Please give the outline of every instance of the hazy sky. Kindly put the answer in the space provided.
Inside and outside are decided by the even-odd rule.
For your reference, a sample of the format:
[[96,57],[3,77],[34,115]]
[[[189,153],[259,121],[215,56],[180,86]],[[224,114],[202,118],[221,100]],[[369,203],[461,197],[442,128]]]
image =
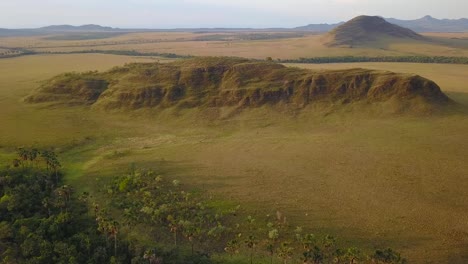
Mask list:
[[172,28],[179,27],[291,27],[304,25],[312,23],[329,23],[347,20],[355,16],[363,14],[406,19],[413,19],[428,15],[440,18],[455,18],[468,17],[468,0],[62,0],[61,0],[0,0],[0,28],[19,28],[61,24],[79,25],[84,24],[97,24],[116,27]]

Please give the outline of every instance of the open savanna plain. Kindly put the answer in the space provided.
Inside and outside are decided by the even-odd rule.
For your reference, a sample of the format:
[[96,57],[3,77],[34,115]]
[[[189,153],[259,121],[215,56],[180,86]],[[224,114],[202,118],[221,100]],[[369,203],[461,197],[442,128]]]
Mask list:
[[231,31],[225,32],[156,32],[124,33],[116,35],[109,34],[102,36],[96,35],[95,39],[85,34],[80,38],[79,34],[67,35],[33,36],[21,37],[2,37],[2,46],[8,48],[25,49],[37,52],[73,52],[95,50],[102,50],[136,51],[142,53],[172,53],[180,55],[207,56],[233,56],[260,59],[271,57],[275,59],[297,59],[302,57],[353,56],[406,56],[410,55],[429,56],[468,56],[468,41],[463,33],[441,34],[426,34],[427,41],[403,40],[396,41],[384,39],[380,39],[368,44],[351,48],[329,47],[325,45],[326,35],[307,32],[285,31]]
[[[137,57],[91,54],[68,54],[64,55],[34,55],[0,60],[0,161],[5,162],[12,160],[17,146],[55,147],[59,153],[66,173],[66,180],[81,191],[95,192],[108,180],[126,170],[131,165],[154,169],[167,177],[180,179],[186,185],[206,191],[218,199],[241,204],[246,211],[266,215],[281,211],[293,226],[299,226],[318,234],[332,233],[345,246],[355,245],[370,249],[390,247],[398,251],[412,263],[468,263],[468,173],[468,119],[466,113],[468,106],[467,65],[405,64],[378,63],[327,65],[287,65],[315,69],[356,67],[415,73],[436,81],[444,92],[459,105],[459,112],[433,115],[373,115],[349,105],[331,111],[309,107],[298,113],[293,114],[266,106],[245,110],[229,119],[220,119],[208,109],[165,110],[161,112],[142,110],[111,113],[83,106],[51,106],[25,104],[23,99],[47,79],[63,72],[74,71],[106,70],[129,62],[151,62],[162,58]],[[318,42],[318,35],[272,40],[193,41],[193,33],[134,33],[96,40],[70,41],[29,38],[30,42],[20,38],[6,39],[3,45],[11,48],[20,46],[39,51],[67,51],[91,49],[122,50],[199,55],[229,55],[264,59],[268,56],[285,59],[313,56],[358,55],[371,56],[413,54],[402,50],[327,48]],[[449,47],[455,57],[468,55],[468,49]],[[428,44],[428,52],[440,49],[437,54],[446,55],[443,46]],[[131,43],[136,39],[165,39],[151,43]]]

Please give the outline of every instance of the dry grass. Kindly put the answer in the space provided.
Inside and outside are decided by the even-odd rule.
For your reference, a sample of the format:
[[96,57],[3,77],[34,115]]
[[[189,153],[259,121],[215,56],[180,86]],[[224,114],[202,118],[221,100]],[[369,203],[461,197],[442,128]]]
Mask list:
[[99,49],[106,50],[110,49],[119,50],[136,50],[140,52],[149,52],[172,53],[183,55],[210,56],[234,56],[263,59],[269,56],[282,59],[291,58],[322,56],[333,56],[344,55],[350,53],[354,55],[364,55],[375,56],[387,54],[388,55],[401,55],[404,53],[369,49],[356,49],[328,48],[322,44],[321,36],[306,36],[308,37],[299,38],[272,40],[250,41],[186,41],[164,42],[133,44],[118,44],[110,46],[101,45],[88,48],[82,47],[61,47],[39,48],[38,51],[73,51],[87,49]]
[[422,35],[427,36],[433,37],[448,38],[453,38],[464,39],[468,38],[468,32],[452,32],[448,33],[430,32],[426,33],[422,33]]
[[[438,36],[437,41],[430,43],[424,43],[409,40],[390,44],[376,42],[367,47],[359,48],[351,48],[328,47],[324,45],[324,35],[306,35],[302,37],[266,40],[243,40],[221,41],[193,41],[194,38],[212,35],[214,33],[207,33],[199,34],[183,32],[174,33],[132,33],[104,39],[75,41],[48,40],[41,37],[24,37],[2,38],[2,45],[6,47],[21,47],[41,51],[64,51],[64,52],[95,49],[108,50],[135,50],[141,52],[175,53],[182,55],[213,56],[235,56],[262,59],[269,57],[284,59],[294,59],[302,57],[341,56],[347,55],[362,56],[422,55],[435,56],[468,56],[468,44],[464,41],[451,39],[456,35]],[[465,36],[460,33],[460,37]]]
[[39,82],[65,71],[105,70],[118,65],[122,65],[129,62],[142,62],[153,61],[149,58],[139,58],[119,56],[87,54],[85,55],[30,56],[0,60],[0,101],[1,105],[0,118],[1,127],[0,132],[0,146],[13,146],[35,144],[62,144],[76,140],[80,140],[97,132],[92,129],[95,124],[92,115],[88,115],[82,112],[77,112],[73,109],[59,109],[48,111],[39,111],[20,102],[23,98],[39,85]]
[[[465,114],[427,118],[411,118],[395,117],[383,119],[372,119],[356,113],[338,113],[325,116],[316,114],[313,110],[294,118],[287,114],[274,112],[267,107],[251,109],[231,120],[210,124],[198,118],[193,110],[176,113],[162,113],[156,118],[139,111],[123,117],[76,108],[39,109],[22,104],[20,100],[42,81],[64,71],[103,70],[130,61],[143,60],[139,58],[87,54],[83,55],[33,56],[0,60],[0,122],[0,145],[5,147],[32,144],[61,146],[78,146],[62,153],[69,173],[69,179],[83,188],[91,188],[96,185],[96,176],[105,173],[113,176],[132,162],[145,166],[172,168],[168,172],[169,176],[181,177],[184,182],[198,186],[224,198],[240,201],[263,212],[278,209],[285,212],[293,225],[302,225],[316,232],[330,232],[350,244],[383,247],[389,246],[400,251],[414,263],[466,263],[468,259],[468,212],[465,207],[468,202],[466,173],[468,169],[468,120]],[[466,67],[457,65],[442,65],[378,64],[392,71],[419,71],[426,77],[438,80],[443,89],[467,94]],[[458,100],[458,94],[453,93],[453,99]],[[117,152],[125,155],[111,156]],[[325,68],[334,65],[318,65]],[[87,144],[86,137],[92,138]],[[10,151],[5,148],[0,153]]]

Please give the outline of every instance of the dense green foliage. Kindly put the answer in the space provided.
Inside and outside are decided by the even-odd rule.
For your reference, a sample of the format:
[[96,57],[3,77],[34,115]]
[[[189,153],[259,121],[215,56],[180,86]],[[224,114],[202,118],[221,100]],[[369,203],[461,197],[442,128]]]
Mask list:
[[468,57],[459,57],[437,56],[382,56],[378,57],[358,56],[334,56],[332,57],[315,57],[307,58],[293,59],[279,60],[280,62],[285,63],[309,63],[313,64],[334,63],[344,63],[367,62],[383,62],[424,63],[430,63],[453,64],[468,64]]
[[60,165],[54,152],[50,151],[40,151],[36,149],[19,149],[18,154],[11,167],[0,170],[0,263],[90,263],[129,262],[130,255],[125,244],[120,244],[118,250],[114,250],[106,235],[99,232],[95,220],[87,214],[87,206],[83,201],[87,196],[82,196],[78,199],[69,185],[62,185],[61,175],[58,169]]

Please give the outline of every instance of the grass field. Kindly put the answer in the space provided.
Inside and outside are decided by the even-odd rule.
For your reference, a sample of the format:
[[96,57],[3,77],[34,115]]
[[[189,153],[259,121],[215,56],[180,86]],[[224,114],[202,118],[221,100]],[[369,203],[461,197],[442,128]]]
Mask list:
[[94,125],[92,120],[94,115],[85,115],[72,109],[53,109],[46,111],[39,111],[22,103],[22,98],[39,85],[40,82],[61,72],[72,71],[105,70],[117,65],[122,65],[129,62],[136,62],[155,61],[150,58],[138,58],[130,57],[89,54],[87,55],[34,56],[5,59],[0,60],[0,101],[2,105],[0,113],[0,121],[2,125],[0,132],[0,146],[7,146],[30,145],[30,144],[51,145],[62,144],[78,138],[84,138],[96,132],[91,129]]
[[[131,163],[164,171],[167,176],[181,178],[184,183],[205,189],[215,196],[240,202],[260,213],[283,211],[293,225],[301,225],[318,233],[330,232],[346,244],[355,244],[370,247],[393,247],[414,263],[463,263],[468,261],[468,210],[467,178],[468,164],[468,117],[462,114],[432,117],[400,117],[370,118],[354,113],[339,113],[325,116],[310,109],[297,117],[275,112],[265,107],[246,111],[233,119],[209,123],[198,117],[196,110],[179,112],[177,117],[172,113],[164,113],[154,116],[149,112],[140,111],[121,115],[98,112],[81,107],[45,109],[24,104],[21,99],[38,86],[39,82],[64,71],[103,70],[132,61],[152,61],[148,58],[88,54],[78,55],[31,56],[0,60],[0,108],[0,160],[8,160],[16,145],[57,146],[68,174],[66,179],[83,190],[95,190],[97,179],[118,174]],[[392,64],[298,65],[302,67],[365,67],[417,73],[435,80],[457,101],[464,103],[468,92],[466,72],[467,66]]]
[[[275,32],[237,32],[232,39],[222,41],[217,38],[213,38],[214,33],[165,32],[161,33],[131,33],[103,39],[63,40],[63,36],[36,37],[22,37],[2,38],[2,45],[8,47],[25,48],[42,52],[66,52],[86,50],[135,50],[141,52],[175,53],[181,55],[210,56],[234,56],[261,59],[268,57],[283,59],[296,59],[302,57],[342,56],[346,55],[363,56],[386,56],[409,55],[444,56],[468,56],[468,40],[464,39],[464,34],[429,35],[434,41],[422,43],[415,41],[406,41],[387,44],[383,41],[374,43],[367,47],[350,48],[328,47],[324,45],[324,35],[305,34],[300,38],[291,33],[291,37],[259,40],[243,39],[252,34],[268,34],[272,35],[281,33]],[[227,33],[215,33],[219,35],[230,35]],[[213,40],[203,40],[204,38]]]

